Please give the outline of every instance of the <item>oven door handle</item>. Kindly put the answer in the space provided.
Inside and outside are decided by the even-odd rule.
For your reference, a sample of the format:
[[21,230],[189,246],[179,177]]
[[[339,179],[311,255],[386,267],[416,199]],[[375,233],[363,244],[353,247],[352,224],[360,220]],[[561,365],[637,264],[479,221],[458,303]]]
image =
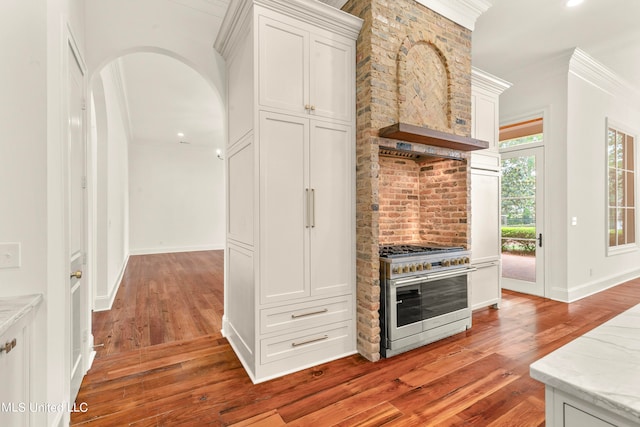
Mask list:
[[469,268],[452,270],[446,272],[440,273],[428,274],[427,277],[428,281],[445,278],[457,276],[464,274],[470,273],[478,269],[475,267],[467,267]]
[[474,267],[467,267],[469,268],[452,270],[446,272],[430,274],[422,276],[409,278],[407,279],[395,281],[394,286],[401,286],[430,281],[451,277],[458,276],[464,274],[470,273],[478,269]]

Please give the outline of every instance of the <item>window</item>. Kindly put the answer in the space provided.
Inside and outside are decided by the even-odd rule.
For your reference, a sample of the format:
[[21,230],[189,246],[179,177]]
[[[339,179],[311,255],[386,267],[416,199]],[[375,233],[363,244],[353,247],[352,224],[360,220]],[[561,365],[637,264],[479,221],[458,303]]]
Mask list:
[[499,148],[502,149],[525,144],[541,143],[543,139],[543,118],[536,118],[530,120],[518,122],[513,124],[502,126],[500,127]]
[[631,245],[635,246],[636,241],[635,192],[635,138],[608,122],[607,131],[608,177],[608,221],[609,253],[616,253],[615,249]]

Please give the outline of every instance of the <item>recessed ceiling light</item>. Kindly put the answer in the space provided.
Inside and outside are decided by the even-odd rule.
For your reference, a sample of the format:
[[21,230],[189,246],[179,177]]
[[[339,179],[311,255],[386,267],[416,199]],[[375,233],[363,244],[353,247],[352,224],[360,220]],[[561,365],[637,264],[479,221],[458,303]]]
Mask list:
[[584,1],[582,0],[568,0],[566,4],[567,7],[573,7],[578,5],[582,3]]
[[178,135],[176,136],[180,137],[184,137],[185,134],[181,132],[180,132],[176,134]]

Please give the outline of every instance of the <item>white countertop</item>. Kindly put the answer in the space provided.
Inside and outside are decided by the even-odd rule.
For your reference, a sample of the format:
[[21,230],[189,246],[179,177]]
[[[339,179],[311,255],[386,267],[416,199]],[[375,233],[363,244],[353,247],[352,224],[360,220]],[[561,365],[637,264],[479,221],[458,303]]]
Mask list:
[[2,336],[10,327],[18,322],[40,304],[43,298],[41,294],[32,294],[34,295],[29,295],[10,297],[0,297],[0,336]]
[[639,304],[535,362],[530,367],[531,377],[550,386],[582,399],[599,407],[604,408],[637,423],[640,423],[640,304]]

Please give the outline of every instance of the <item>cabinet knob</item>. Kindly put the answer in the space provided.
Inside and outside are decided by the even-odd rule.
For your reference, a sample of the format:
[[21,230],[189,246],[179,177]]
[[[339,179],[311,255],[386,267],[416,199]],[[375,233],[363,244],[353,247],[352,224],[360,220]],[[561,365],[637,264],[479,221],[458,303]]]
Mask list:
[[16,347],[17,343],[17,341],[15,338],[10,341],[8,341],[4,344],[5,345],[0,347],[0,353],[4,352],[9,353],[12,349]]
[[310,108],[311,111],[315,111],[315,106],[313,105],[311,105]]
[[311,108],[312,107],[308,104],[306,104],[304,108],[306,109],[304,110],[310,110]]

